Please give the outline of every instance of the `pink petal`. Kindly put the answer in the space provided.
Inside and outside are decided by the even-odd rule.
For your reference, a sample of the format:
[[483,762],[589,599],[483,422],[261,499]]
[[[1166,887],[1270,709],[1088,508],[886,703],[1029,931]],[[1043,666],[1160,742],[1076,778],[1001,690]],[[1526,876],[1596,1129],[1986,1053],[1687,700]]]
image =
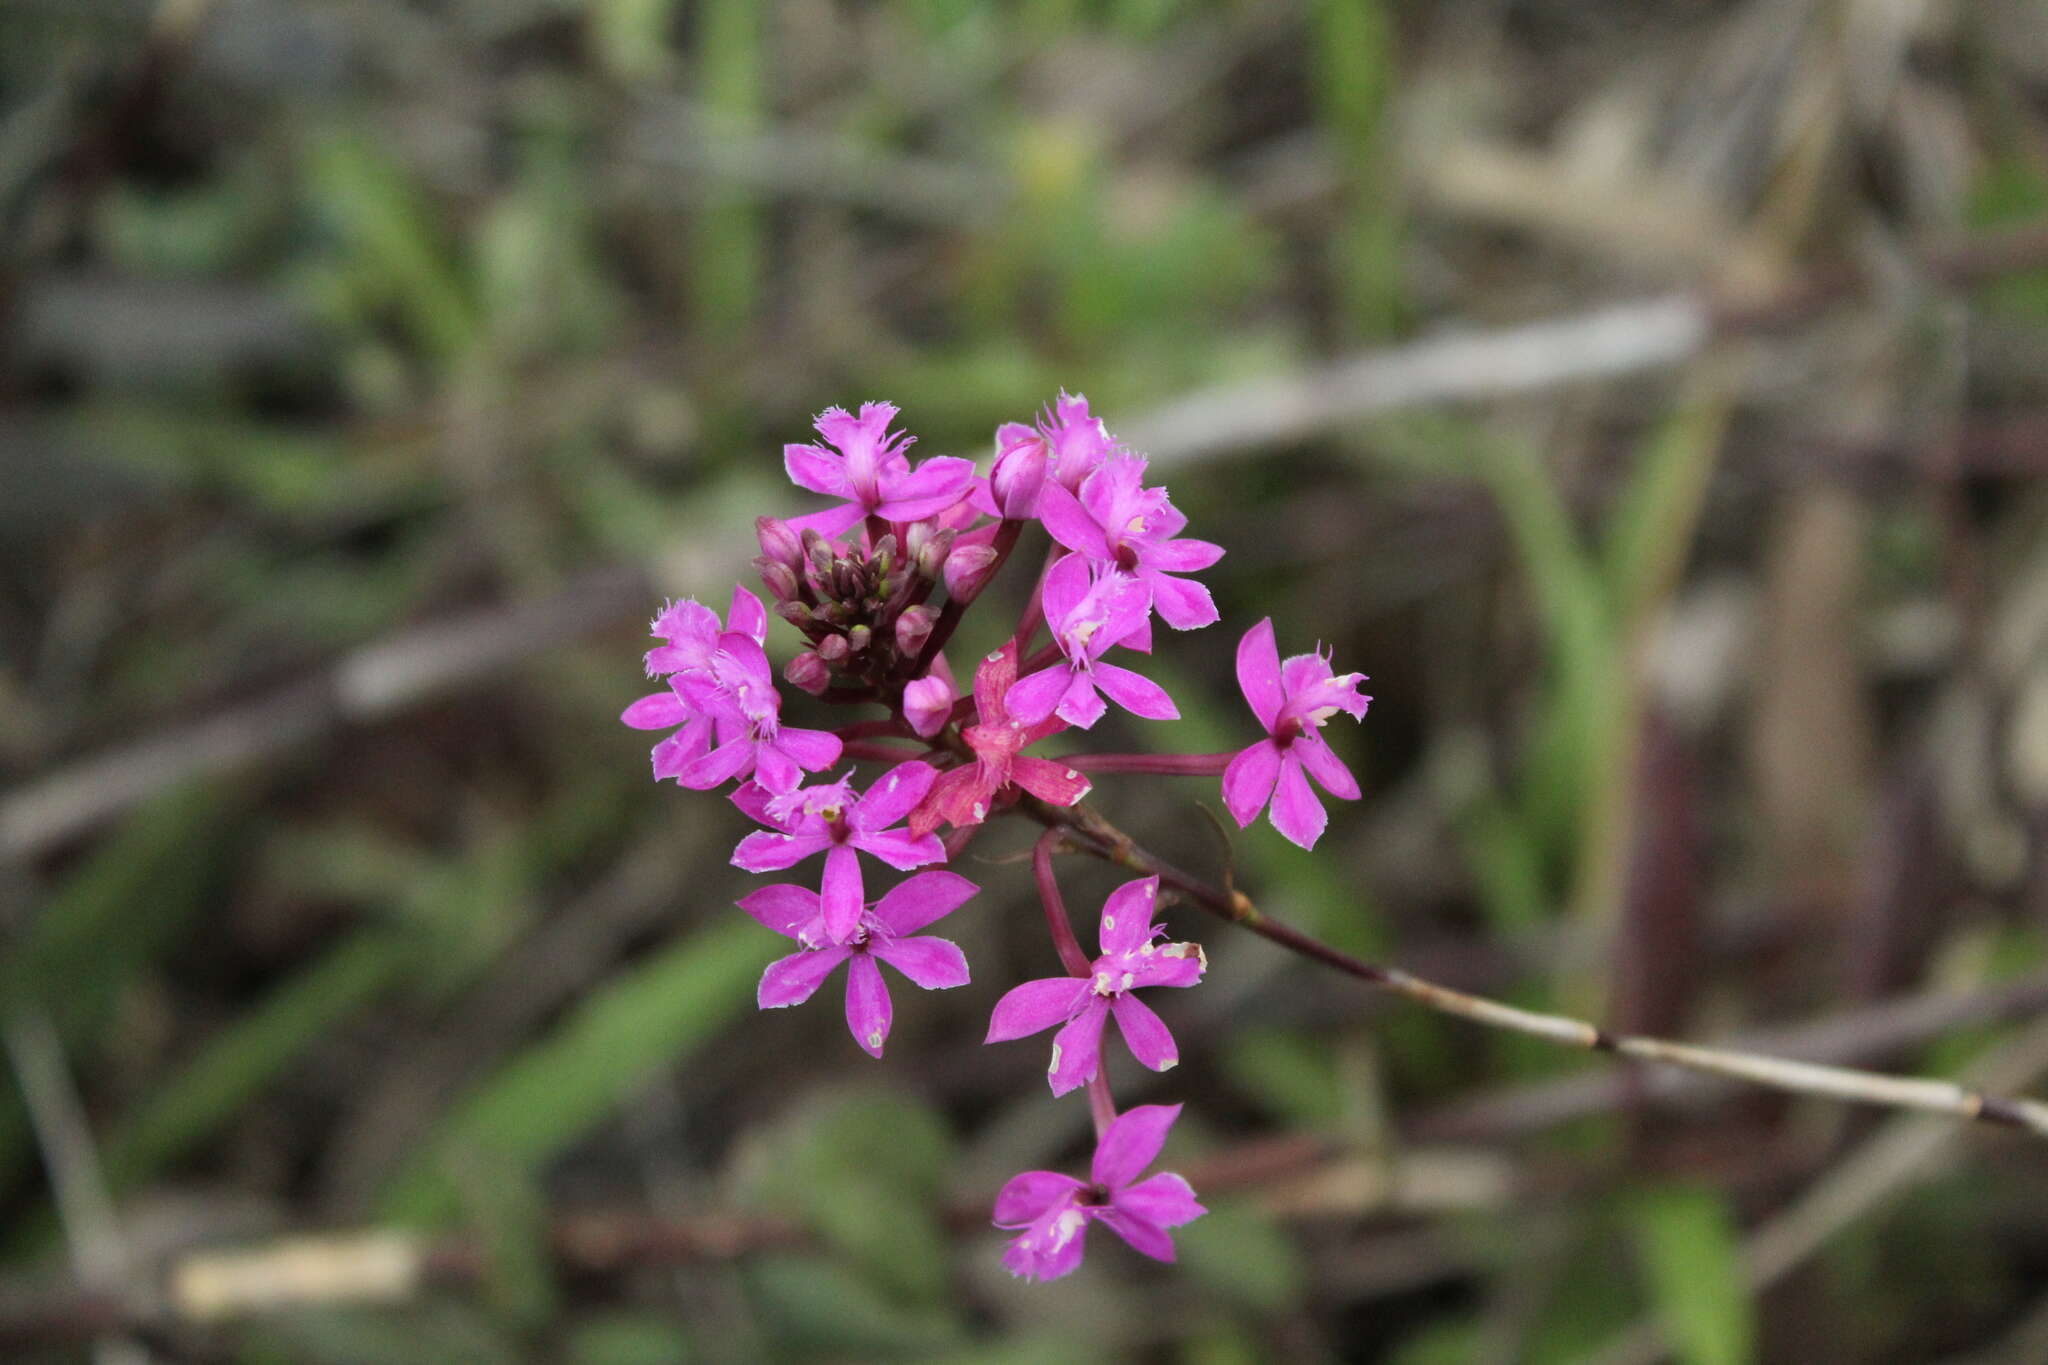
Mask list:
[[754,891],[738,901],[738,907],[769,929],[790,938],[798,938],[801,931],[821,913],[818,894],[803,887],[790,884],[773,884]]
[[816,512],[788,518],[787,523],[797,535],[806,530],[815,530],[829,540],[839,535],[863,519],[865,512],[859,504],[848,502]]
[[1354,800],[1359,798],[1360,790],[1354,776],[1345,764],[1338,758],[1319,734],[1304,732],[1290,747],[1308,773],[1328,792],[1339,799]]
[[1111,1124],[1099,1143],[1091,1164],[1091,1180],[1113,1194],[1131,1184],[1157,1158],[1171,1129],[1181,1112],[1182,1105],[1138,1105],[1126,1111]]
[[1177,707],[1165,690],[1156,683],[1131,670],[1105,663],[1097,663],[1093,669],[1094,681],[1109,697],[1134,714],[1146,719],[1169,720],[1180,718]]
[[1153,939],[1153,925],[1159,880],[1156,876],[1133,880],[1120,885],[1105,899],[1098,930],[1098,941],[1103,955],[1134,954]]
[[1134,1057],[1147,1068],[1160,1073],[1178,1064],[1177,1047],[1170,1032],[1156,1013],[1133,995],[1122,992],[1111,1001],[1111,1010]]
[[776,746],[804,771],[822,772],[838,761],[844,747],[839,737],[826,731],[785,727],[779,730],[775,742]]
[[703,755],[708,746],[710,726],[700,718],[652,747],[651,754],[653,776],[657,781],[675,778],[692,762]]
[[670,690],[640,698],[627,707],[621,715],[622,722],[630,727],[643,730],[667,729],[680,725],[689,718],[689,712],[683,701]]
[[1298,757],[1291,751],[1283,755],[1275,796],[1269,813],[1272,824],[1288,839],[1304,849],[1312,849],[1327,825],[1327,813],[1305,777]]
[[1208,626],[1221,618],[1208,588],[1198,582],[1161,573],[1150,574],[1148,580],[1153,591],[1153,604],[1161,619],[1174,629],[1185,630]]
[[1082,729],[1091,728],[1106,713],[1107,705],[1097,693],[1095,683],[1089,671],[1077,670],[1071,676],[1057,707],[1057,713],[1061,718]]
[[1060,762],[1029,755],[1019,755],[1012,762],[1011,779],[1026,791],[1056,806],[1071,806],[1086,796],[1093,786],[1084,775]]
[[1152,595],[1147,583],[1134,576],[1112,571],[1100,586],[1100,599],[1103,609],[1103,624],[1089,644],[1089,657],[1098,658],[1111,646],[1125,641],[1135,635],[1141,635],[1149,646],[1149,623]]
[[937,775],[937,770],[922,761],[911,761],[897,765],[875,780],[848,813],[848,822],[855,829],[861,831],[880,831],[901,821],[928,791]]
[[1111,1193],[1111,1203],[1117,1211],[1162,1228],[1181,1226],[1205,1214],[1207,1210],[1197,1201],[1189,1184],[1182,1176],[1171,1172],[1162,1172]]
[[743,586],[735,585],[727,616],[726,631],[743,633],[759,643],[765,641],[768,619],[765,607],[757,596]]
[[1140,1218],[1134,1217],[1115,1207],[1097,1208],[1094,1217],[1134,1249],[1153,1259],[1169,1263],[1176,1262],[1176,1250],[1171,1237],[1166,1231]]
[[991,726],[1000,724],[1008,716],[1004,706],[1004,695],[1017,676],[1018,661],[1016,640],[1012,639],[982,660],[975,673],[973,688],[978,724]]
[[768,966],[757,990],[757,1006],[763,1009],[789,1007],[806,1001],[838,965],[851,954],[851,950],[838,946],[829,946],[821,949],[801,952],[779,959]]
[[974,896],[979,888],[965,877],[949,871],[937,870],[919,873],[905,880],[882,897],[872,911],[874,919],[892,934],[901,935],[913,934],[949,914]]
[[1109,1014],[1107,1003],[1102,997],[1092,995],[1083,1004],[1081,1012],[1056,1034],[1053,1041],[1048,1078],[1054,1096],[1066,1094],[1092,1080],[1098,1072],[1102,1031]]
[[865,903],[863,882],[857,852],[847,844],[835,844],[827,850],[822,880],[821,903],[826,932],[833,942],[843,943],[850,939],[858,928]]
[[780,794],[794,791],[802,781],[802,772],[775,741],[756,742],[754,753],[755,765],[752,776],[755,783],[769,792]]
[[1009,719],[1030,725],[1044,721],[1054,713],[1071,681],[1073,674],[1068,664],[1060,663],[1024,677],[1009,687],[1004,703]]
[[849,965],[846,998],[846,1017],[849,1028],[858,1044],[873,1057],[880,1058],[892,1021],[892,1007],[887,988],[877,965],[868,954],[854,953]]
[[731,793],[730,799],[734,805],[756,822],[785,830],[789,828],[771,815],[769,810],[773,794],[755,783],[749,782],[742,784]]
[[1252,627],[1241,639],[1236,654],[1236,673],[1241,689],[1255,716],[1270,734],[1276,723],[1284,700],[1280,677],[1280,664],[1272,621],[1270,616]]
[[1077,554],[1069,554],[1058,560],[1046,574],[1041,593],[1041,601],[1044,617],[1056,634],[1060,625],[1069,617],[1087,594],[1090,587],[1090,572],[1086,558]]
[[935,835],[914,836],[905,830],[888,830],[875,832],[854,831],[847,842],[899,870],[909,870],[946,860],[944,847]]
[[799,486],[824,495],[841,498],[852,498],[853,491],[842,457],[813,445],[791,443],[784,446],[785,469],[790,479]]
[[1281,766],[1280,749],[1271,739],[1262,739],[1243,750],[1231,760],[1222,777],[1222,794],[1226,807],[1241,827],[1248,827],[1270,800]]
[[1021,1038],[1067,1022],[1089,990],[1089,980],[1071,977],[1059,977],[1027,981],[1005,993],[994,1008],[984,1043],[988,1044]]
[[1056,1280],[1078,1268],[1083,1259],[1086,1229],[1091,1211],[1070,1200],[1049,1211],[1011,1241],[1003,1255],[1003,1265],[1014,1275],[1040,1281]]
[[1281,667],[1281,681],[1283,689],[1290,698],[1312,690],[1329,681],[1333,676],[1333,671],[1327,658],[1316,652],[1287,657]]
[[756,756],[757,742],[747,735],[741,735],[688,763],[675,775],[679,785],[696,790],[708,790],[749,770]]
[[793,834],[770,831],[758,831],[743,838],[736,848],[731,860],[732,864],[747,871],[756,873],[786,869],[829,846],[831,842],[829,835],[821,831]]
[[1027,1171],[1013,1177],[1002,1187],[995,1200],[992,1222],[1000,1228],[1019,1228],[1027,1225],[1048,1211],[1057,1203],[1085,1190],[1085,1182],[1064,1174],[1047,1171]]
[[1199,984],[1207,965],[1198,943],[1160,943],[1153,953],[1128,956],[1119,963],[1131,980],[1128,990],[1158,987],[1183,988]]
[[1209,542],[1193,539],[1173,539],[1160,541],[1149,546],[1145,555],[1145,561],[1150,567],[1165,573],[1182,574],[1196,572],[1214,565],[1224,554],[1223,547]]
[[958,945],[946,940],[927,935],[892,939],[878,939],[870,944],[870,954],[894,967],[918,986],[925,989],[946,989],[968,984],[970,979],[968,963]]
[[1036,515],[1053,539],[1067,548],[1098,562],[1114,561],[1099,523],[1066,488],[1055,482],[1049,482],[1041,489],[1036,507]]
[[955,457],[936,457],[925,461],[907,477],[885,482],[878,514],[894,521],[918,520],[944,511],[967,494],[975,474],[973,462]]

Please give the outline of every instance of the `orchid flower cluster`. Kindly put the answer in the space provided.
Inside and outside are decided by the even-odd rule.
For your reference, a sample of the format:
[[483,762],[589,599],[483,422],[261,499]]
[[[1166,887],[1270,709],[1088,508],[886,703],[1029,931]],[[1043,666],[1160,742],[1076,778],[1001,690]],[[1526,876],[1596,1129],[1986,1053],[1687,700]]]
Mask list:
[[[927,991],[969,985],[969,965],[956,943],[922,932],[972,899],[979,887],[948,869],[987,821],[1015,811],[1052,823],[1091,792],[1088,770],[1221,776],[1224,806],[1246,827],[1263,811],[1285,838],[1311,849],[1328,818],[1314,788],[1351,800],[1360,789],[1321,731],[1337,713],[1363,718],[1362,674],[1336,674],[1322,651],[1281,659],[1270,619],[1251,627],[1237,647],[1236,674],[1261,736],[1239,752],[1214,755],[1046,755],[1032,750],[1072,729],[1090,730],[1113,704],[1145,720],[1177,719],[1173,698],[1140,670],[1157,620],[1183,631],[1219,620],[1210,592],[1191,576],[1219,561],[1222,547],[1181,534],[1187,524],[1162,486],[1146,486],[1147,461],[1115,439],[1082,397],[1063,394],[1035,423],[1001,426],[986,476],[967,458],[934,457],[913,465],[892,403],[828,410],[815,421],[822,443],[784,447],[790,480],[832,501],[822,510],[756,522],[761,554],[752,563],[772,605],[736,586],[724,617],[694,600],[668,605],[654,620],[646,670],[664,686],[624,710],[627,726],[668,732],[651,750],[654,777],[700,791],[735,784],[729,799],[762,828],[740,840],[731,861],[752,874],[816,865],[816,883],[773,882],[740,899],[738,907],[797,948],[767,967],[757,994],[761,1009],[801,1005],[844,964],[846,1023],[860,1049],[881,1058],[894,1013],[883,965]],[[1047,1080],[1055,1097],[1087,1087],[1098,1136],[1088,1180],[1037,1170],[1010,1179],[995,1201],[994,1223],[1015,1232],[1002,1261],[1016,1275],[1049,1281],[1078,1267],[1088,1226],[1099,1222],[1146,1256],[1173,1261],[1172,1230],[1206,1211],[1179,1174],[1143,1175],[1162,1149],[1181,1106],[1143,1105],[1117,1115],[1102,1058],[1110,1022],[1138,1063],[1162,1073],[1179,1060],[1169,1026],[1140,993],[1198,985],[1208,964],[1198,943],[1165,941],[1157,875],[1126,882],[1104,901],[1093,959],[1075,941],[1045,856],[1037,879],[1064,974],[1017,984],[993,1004],[986,1044],[1052,1032]],[[1036,524],[1049,536],[1048,554],[1021,620],[1002,645],[977,662],[965,697],[944,652],[962,618]],[[823,702],[881,706],[887,715],[825,730],[787,726],[766,645],[771,613],[802,637],[781,678]],[[866,859],[912,875],[872,897]],[[852,763],[888,765],[857,787]]]

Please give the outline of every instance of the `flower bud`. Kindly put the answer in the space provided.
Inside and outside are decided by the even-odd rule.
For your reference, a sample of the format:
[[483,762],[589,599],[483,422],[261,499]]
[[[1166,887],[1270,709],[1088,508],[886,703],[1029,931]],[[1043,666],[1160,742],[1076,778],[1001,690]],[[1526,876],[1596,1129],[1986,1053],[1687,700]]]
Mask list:
[[914,658],[920,653],[930,636],[936,621],[936,613],[931,607],[920,604],[905,609],[897,618],[894,629],[897,648],[903,654]]
[[846,640],[850,651],[856,654],[864,652],[872,643],[873,633],[871,628],[865,624],[854,625],[847,633]]
[[831,668],[817,652],[806,650],[794,656],[784,670],[784,677],[790,684],[811,695],[821,695],[830,684]]
[[796,573],[790,566],[763,555],[755,558],[753,564],[759,573],[764,586],[774,600],[779,603],[797,598],[800,594],[800,585]]
[[957,533],[950,530],[938,530],[933,532],[918,551],[915,561],[916,571],[922,577],[928,580],[940,579],[947,557],[951,552]]
[[903,709],[905,718],[920,737],[929,739],[943,729],[958,698],[953,681],[936,667],[932,672],[908,684],[904,690]]
[[831,634],[821,638],[816,647],[816,651],[823,661],[832,665],[842,664],[851,652],[849,643],[845,635]]
[[992,575],[999,554],[990,545],[968,544],[954,549],[944,562],[943,573],[946,588],[952,598],[963,601],[972,600],[986,584]]
[[1004,425],[997,433],[999,449],[990,477],[990,489],[1001,516],[1012,521],[1026,519],[1034,515],[1039,493],[1047,475],[1049,452],[1045,441],[1033,428],[1015,423]]
[[808,631],[812,626],[814,619],[813,611],[800,601],[777,598],[774,609],[776,614],[786,621],[800,629]]
[[763,556],[794,570],[802,566],[806,553],[803,540],[787,521],[764,516],[756,518],[756,529]]

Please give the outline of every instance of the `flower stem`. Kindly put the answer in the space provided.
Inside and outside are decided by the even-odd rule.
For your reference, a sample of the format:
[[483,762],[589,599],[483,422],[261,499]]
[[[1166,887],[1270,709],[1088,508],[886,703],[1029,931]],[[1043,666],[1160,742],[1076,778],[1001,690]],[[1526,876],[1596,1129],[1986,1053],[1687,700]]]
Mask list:
[[930,751],[926,749],[866,740],[848,740],[843,743],[842,755],[845,759],[890,762],[901,762],[926,756]]
[[1097,1075],[1087,1083],[1091,1114],[1098,1143],[1105,1137],[1108,1129],[1118,1116],[1109,1088],[1106,1073],[1098,1067]]
[[1172,776],[1220,776],[1237,756],[1233,751],[1228,753],[1167,755],[1128,753],[1066,755],[1059,760],[1070,767],[1089,774],[1146,774]]
[[1092,974],[1090,961],[1075,937],[1052,867],[1053,852],[1066,835],[1059,827],[1047,828],[1034,846],[1032,858],[1034,876],[1055,948],[1070,975],[1084,979]]

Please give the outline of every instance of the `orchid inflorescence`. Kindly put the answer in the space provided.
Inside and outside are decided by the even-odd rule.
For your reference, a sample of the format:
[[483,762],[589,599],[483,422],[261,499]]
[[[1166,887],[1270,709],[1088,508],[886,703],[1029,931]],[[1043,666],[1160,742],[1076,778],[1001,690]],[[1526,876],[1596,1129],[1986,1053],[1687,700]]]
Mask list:
[[[781,676],[824,702],[881,705],[888,715],[827,731],[787,727],[765,647],[771,608],[736,586],[724,620],[695,600],[668,605],[654,620],[646,670],[666,688],[625,708],[626,725],[671,732],[652,748],[654,777],[703,791],[736,781],[732,802],[764,828],[742,838],[731,861],[748,872],[786,871],[823,854],[817,887],[777,882],[742,898],[739,908],[798,947],[766,968],[757,996],[762,1009],[802,1004],[844,963],[847,1025],[862,1050],[881,1058],[893,1015],[882,963],[925,990],[968,985],[969,965],[955,943],[920,932],[971,900],[978,887],[938,865],[957,858],[984,823],[1000,814],[1075,812],[1091,788],[1085,769],[1221,776],[1224,807],[1245,827],[1263,810],[1285,838],[1311,849],[1328,818],[1309,779],[1337,798],[1356,799],[1359,787],[1320,731],[1339,712],[1361,719],[1370,700],[1319,651],[1281,660],[1270,618],[1250,628],[1237,648],[1237,679],[1263,734],[1235,755],[1048,755],[1026,752],[1072,728],[1091,729],[1112,704],[1144,719],[1177,719],[1173,698],[1131,664],[1152,650],[1154,617],[1181,631],[1219,619],[1209,591],[1189,576],[1216,563],[1223,548],[1181,535],[1187,521],[1081,397],[1063,394],[1035,425],[1002,425],[988,475],[964,458],[935,457],[913,466],[892,403],[828,410],[815,421],[823,443],[785,446],[785,468],[795,484],[835,500],[821,512],[756,522],[762,554],[753,562],[773,609],[805,642]],[[1047,1078],[1055,1096],[1087,1087],[1098,1136],[1089,1180],[1038,1170],[1011,1179],[996,1200],[994,1223],[1017,1232],[1002,1260],[1014,1274],[1052,1280],[1079,1266],[1087,1225],[1099,1221],[1146,1256],[1174,1260],[1170,1230],[1204,1213],[1186,1180],[1170,1172],[1139,1178],[1160,1152],[1181,1106],[1143,1105],[1117,1115],[1100,1057],[1110,1021],[1140,1064],[1164,1072],[1179,1060],[1170,1029],[1139,992],[1199,984],[1208,963],[1198,943],[1162,941],[1158,875],[1124,883],[1102,905],[1095,958],[1075,940],[1051,872],[1049,833],[1034,863],[1062,975],[1018,984],[993,1005],[987,1044],[1054,1030]],[[1004,644],[979,661],[964,698],[943,652],[959,623],[1035,522],[1049,534],[1051,549],[1022,618]],[[913,875],[871,900],[862,856]],[[825,778],[843,759],[891,765],[857,791],[850,774]]]

